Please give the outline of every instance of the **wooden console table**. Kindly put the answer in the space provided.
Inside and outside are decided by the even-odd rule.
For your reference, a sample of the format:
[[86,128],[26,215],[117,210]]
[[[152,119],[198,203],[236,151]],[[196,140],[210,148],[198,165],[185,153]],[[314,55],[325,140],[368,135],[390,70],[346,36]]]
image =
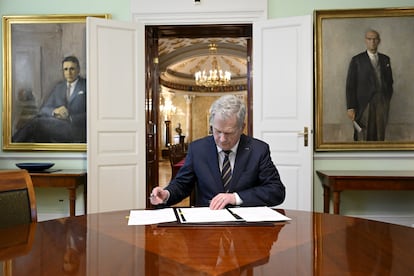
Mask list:
[[30,172],[31,177],[34,187],[50,187],[67,188],[69,192],[70,212],[70,216],[75,216],[76,190],[79,186],[83,184],[84,186],[84,197],[85,215],[86,213],[87,184],[87,175],[86,171],[82,170],[59,170],[54,172]]
[[323,194],[324,200],[324,212],[329,214],[330,204],[330,198],[332,192],[333,194],[333,214],[339,214],[340,210],[340,192],[346,190],[414,190],[414,170],[410,171],[396,171],[366,170],[362,171],[356,170],[324,170],[320,171],[315,171],[321,180],[324,192]]

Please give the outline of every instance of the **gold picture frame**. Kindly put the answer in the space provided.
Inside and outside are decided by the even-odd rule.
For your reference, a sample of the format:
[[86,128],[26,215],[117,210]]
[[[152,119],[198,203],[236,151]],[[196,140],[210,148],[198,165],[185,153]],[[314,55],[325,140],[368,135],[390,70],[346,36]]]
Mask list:
[[[411,79],[414,71],[414,57],[411,52],[414,47],[414,8],[388,8],[384,9],[319,10],[315,10],[314,14],[315,80],[315,151],[361,151],[414,150],[414,84]],[[391,75],[383,71],[382,67],[392,68],[392,89],[387,99],[391,98],[385,109],[389,110],[386,122],[385,135],[358,137],[364,124],[355,124],[347,114],[351,101],[357,98],[354,93],[352,82],[355,78],[355,70],[350,68],[352,58],[366,51],[365,36],[368,30],[379,32],[380,38],[378,48],[378,53],[382,53],[389,57],[389,62],[381,62],[381,75]]]
[[[44,150],[49,151],[86,151],[86,21],[86,17],[111,18],[110,14],[83,14],[79,15],[20,15],[2,16],[3,46],[3,150],[28,151]],[[40,111],[51,93],[64,80],[62,67],[64,59],[69,56],[76,57],[80,66],[80,75],[83,79],[83,90],[75,90],[77,99],[82,96],[80,101],[82,106],[79,110],[85,110],[82,115],[81,120],[76,120],[69,116],[63,128],[56,118],[49,117],[57,123],[51,123],[42,117],[43,123],[39,123]],[[81,138],[68,139],[58,138],[58,132],[62,137],[75,136],[75,129],[82,129]],[[79,121],[82,127],[73,124]],[[51,125],[57,127],[53,133]]]

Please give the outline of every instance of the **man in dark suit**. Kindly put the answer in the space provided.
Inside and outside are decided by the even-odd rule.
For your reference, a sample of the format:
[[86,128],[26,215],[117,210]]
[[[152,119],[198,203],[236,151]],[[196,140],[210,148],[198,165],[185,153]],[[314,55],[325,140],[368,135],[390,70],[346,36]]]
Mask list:
[[349,66],[346,84],[347,114],[354,124],[354,141],[385,141],[385,131],[388,119],[390,101],[393,93],[393,80],[390,59],[388,56],[377,52],[381,40],[378,32],[374,30],[368,30],[365,34],[365,42],[367,50],[353,57]]
[[73,56],[68,56],[62,62],[62,69],[65,80],[58,83],[51,92],[49,96],[40,109],[36,117],[28,123],[13,136],[13,142],[68,143],[86,143],[86,79],[79,76],[80,70],[79,60]]
[[[190,195],[195,188],[197,206],[208,206],[212,209],[222,209],[229,205],[238,206],[274,206],[282,203],[285,198],[285,187],[281,181],[278,171],[271,159],[269,147],[265,142],[245,135],[243,133],[246,108],[243,102],[237,96],[231,95],[226,95],[215,101],[211,107],[209,121],[214,135],[202,138],[191,143],[183,166],[166,188],[154,187],[150,198],[153,205],[163,204],[170,205],[175,204]],[[231,168],[226,169],[225,160],[227,154]],[[231,177],[221,176],[225,170]]]

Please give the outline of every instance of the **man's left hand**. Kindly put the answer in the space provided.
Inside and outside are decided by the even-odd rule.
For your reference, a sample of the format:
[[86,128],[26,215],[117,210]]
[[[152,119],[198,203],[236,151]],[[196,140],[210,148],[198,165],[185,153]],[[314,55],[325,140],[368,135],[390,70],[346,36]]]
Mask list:
[[61,106],[53,110],[53,116],[59,119],[65,120],[68,119],[69,115],[69,113],[68,109],[64,106]]

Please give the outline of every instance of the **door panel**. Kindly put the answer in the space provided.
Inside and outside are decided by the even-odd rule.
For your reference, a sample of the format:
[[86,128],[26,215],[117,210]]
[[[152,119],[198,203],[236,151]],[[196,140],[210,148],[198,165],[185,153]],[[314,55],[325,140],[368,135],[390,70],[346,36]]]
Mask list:
[[94,18],[87,18],[87,50],[88,102],[88,147],[87,151],[88,163],[88,213],[138,208],[145,208],[145,155],[145,125],[145,112],[144,95],[145,91],[144,70],[144,56],[143,27],[136,23],[119,22]]
[[285,202],[279,207],[289,209],[312,210],[312,181],[313,177],[312,170],[312,158],[313,148],[312,135],[308,135],[307,147],[304,141],[304,128],[308,127],[308,132],[311,133],[313,116],[312,103],[312,27],[310,16],[304,16],[256,22],[253,26],[253,85],[254,89],[253,96],[253,132],[254,136],[269,143],[273,160],[278,168],[282,179],[287,189],[287,196]]

